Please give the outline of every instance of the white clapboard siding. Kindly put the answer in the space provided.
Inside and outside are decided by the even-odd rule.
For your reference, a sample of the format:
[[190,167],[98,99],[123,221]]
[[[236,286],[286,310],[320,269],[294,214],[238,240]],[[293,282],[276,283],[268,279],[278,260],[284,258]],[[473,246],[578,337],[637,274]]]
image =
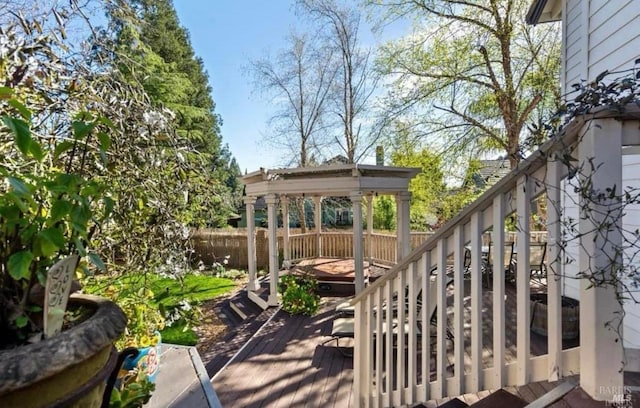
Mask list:
[[563,47],[564,71],[562,77],[562,86],[565,94],[569,93],[572,89],[572,84],[579,83],[581,79],[584,79],[584,59],[587,58],[583,55],[582,28],[582,13],[581,0],[568,0],[566,7],[567,16],[563,24],[563,40],[564,42]]
[[631,67],[636,58],[640,57],[640,51],[637,46],[640,38],[640,4],[634,0],[618,0],[614,1],[602,0],[591,0],[589,26],[589,60],[590,78],[605,70],[614,71]]
[[584,80],[590,81],[606,70],[611,72],[633,68],[635,60],[640,57],[640,48],[637,44],[640,40],[640,3],[636,0],[566,0],[564,11],[566,15],[563,19],[563,62],[562,83],[563,91],[566,95],[572,91],[572,85]]

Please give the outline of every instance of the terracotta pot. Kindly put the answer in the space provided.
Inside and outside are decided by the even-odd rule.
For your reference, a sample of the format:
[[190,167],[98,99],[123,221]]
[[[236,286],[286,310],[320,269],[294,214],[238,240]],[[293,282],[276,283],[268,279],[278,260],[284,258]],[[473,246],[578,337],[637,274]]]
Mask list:
[[121,309],[112,302],[99,297],[86,295],[72,295],[69,302],[69,307],[81,305],[94,310],[93,315],[78,325],[62,332],[58,335],[36,343],[0,352],[0,407],[46,407],[53,406],[68,407],[101,407],[106,380],[116,364],[117,356],[113,343],[124,331],[127,319]]

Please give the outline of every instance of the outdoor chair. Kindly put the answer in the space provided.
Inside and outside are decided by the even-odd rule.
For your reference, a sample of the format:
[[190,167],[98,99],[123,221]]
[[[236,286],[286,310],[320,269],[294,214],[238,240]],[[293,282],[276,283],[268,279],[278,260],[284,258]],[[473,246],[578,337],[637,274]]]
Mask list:
[[530,254],[529,258],[530,266],[530,275],[531,279],[537,280],[541,283],[547,276],[547,270],[545,260],[546,253],[547,243],[530,243]]
[[[339,344],[339,340],[343,338],[354,338],[355,310],[348,300],[336,306],[336,316],[333,321],[331,338],[320,344],[324,344],[336,340],[336,346],[341,353],[346,356],[352,355],[343,350]],[[436,275],[431,275],[429,286],[429,307],[427,313],[430,317],[430,324],[436,326],[437,294]],[[397,319],[397,299],[393,308],[393,333],[397,335],[397,328],[399,323]],[[419,317],[421,315],[422,301],[422,294],[420,290],[417,295],[417,311]],[[447,326],[446,333],[447,339],[453,342],[454,338],[453,334]],[[446,276],[445,287],[453,283],[453,278]],[[418,319],[418,335],[421,335],[422,327],[421,323]],[[383,322],[383,332],[387,333],[386,322]],[[404,321],[406,334],[408,330],[408,323]],[[407,313],[409,308],[405,303],[405,309]],[[383,308],[384,314],[387,308]]]
[[464,255],[463,265],[464,275],[465,277],[469,277],[470,273],[471,263],[471,251],[469,248],[465,248]]
[[[504,258],[502,263],[505,273],[505,277],[510,278],[515,277],[515,263],[513,259],[514,246],[514,242],[504,242]],[[483,276],[486,280],[487,289],[490,287],[494,269],[494,253],[493,246],[491,243],[489,246],[485,264],[483,270]]]

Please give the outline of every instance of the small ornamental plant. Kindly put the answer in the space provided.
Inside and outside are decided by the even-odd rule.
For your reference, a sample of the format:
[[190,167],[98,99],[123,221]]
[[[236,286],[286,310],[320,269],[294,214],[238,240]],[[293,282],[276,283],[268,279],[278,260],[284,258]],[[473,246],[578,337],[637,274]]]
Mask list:
[[314,315],[318,311],[320,298],[317,292],[317,281],[314,276],[306,275],[299,275],[289,274],[281,277],[279,282],[278,289],[281,295],[282,309],[292,314],[302,314],[310,316]]

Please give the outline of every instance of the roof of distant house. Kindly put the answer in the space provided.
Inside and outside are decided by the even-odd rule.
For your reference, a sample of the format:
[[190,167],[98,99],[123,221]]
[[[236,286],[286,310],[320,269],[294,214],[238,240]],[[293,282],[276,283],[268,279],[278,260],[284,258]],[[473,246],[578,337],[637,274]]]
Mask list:
[[488,160],[480,160],[480,164],[479,169],[476,174],[472,175],[474,181],[477,187],[482,188],[491,186],[510,172],[510,164],[508,159],[504,158],[498,158],[500,159]]
[[348,164],[349,162],[348,158],[342,155],[337,155],[325,161],[323,164],[327,165],[334,164]]

